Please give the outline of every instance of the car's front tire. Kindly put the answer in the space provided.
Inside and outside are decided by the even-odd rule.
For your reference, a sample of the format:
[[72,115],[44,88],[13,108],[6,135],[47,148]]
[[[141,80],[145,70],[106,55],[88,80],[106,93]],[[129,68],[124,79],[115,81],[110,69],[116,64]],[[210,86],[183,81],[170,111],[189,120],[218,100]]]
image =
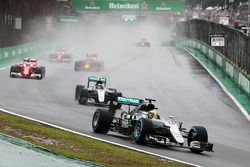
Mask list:
[[83,89],[80,91],[79,104],[86,105],[88,101],[88,94],[87,90]]
[[[189,131],[188,135],[188,139],[187,142],[189,147],[191,145],[189,144],[193,141],[206,142],[208,142],[208,135],[206,130],[205,127],[199,126],[193,126]],[[198,149],[194,149],[190,148],[191,151],[197,153],[203,152],[203,150]]]
[[111,123],[113,119],[113,114],[107,110],[103,109],[97,109],[93,116],[92,123],[92,127],[93,131],[97,133],[101,133],[105,134],[108,133],[109,129],[110,129]]
[[146,144],[145,135],[152,132],[153,128],[153,125],[151,121],[147,119],[143,118],[140,119],[135,123],[134,128],[132,135],[134,141],[138,144]]
[[17,73],[19,72],[18,67],[14,66],[11,66],[10,71],[10,77],[13,78],[16,76],[14,75],[11,74],[12,72]]
[[[121,92],[117,92],[116,94],[115,92],[116,99],[116,101],[118,97],[122,97],[122,93]],[[123,105],[118,103],[115,107],[118,109],[120,109],[122,106]]]
[[81,89],[82,91],[84,88],[84,86],[82,85],[77,85],[75,89],[75,100],[79,100],[80,96]]

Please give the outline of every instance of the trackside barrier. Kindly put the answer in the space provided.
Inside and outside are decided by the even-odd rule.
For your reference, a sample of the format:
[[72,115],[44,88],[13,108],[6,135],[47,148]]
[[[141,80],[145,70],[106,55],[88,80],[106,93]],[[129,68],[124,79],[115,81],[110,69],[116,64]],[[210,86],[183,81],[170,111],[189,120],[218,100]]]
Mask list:
[[203,42],[195,39],[191,39],[183,38],[182,39],[176,40],[175,41],[177,47],[184,48],[192,48],[197,50],[201,52],[207,57],[214,63],[218,65],[222,70],[223,71],[233,80],[248,97],[250,97],[250,78],[247,74],[246,72],[241,69],[235,64],[229,60],[222,54],[215,49]]
[[39,41],[27,43],[22,44],[5,48],[0,48],[0,67],[3,65],[9,64],[9,63],[21,61],[24,57],[36,57],[41,56],[40,54],[47,52],[57,46],[57,43],[53,41],[44,40],[40,40],[42,41]]

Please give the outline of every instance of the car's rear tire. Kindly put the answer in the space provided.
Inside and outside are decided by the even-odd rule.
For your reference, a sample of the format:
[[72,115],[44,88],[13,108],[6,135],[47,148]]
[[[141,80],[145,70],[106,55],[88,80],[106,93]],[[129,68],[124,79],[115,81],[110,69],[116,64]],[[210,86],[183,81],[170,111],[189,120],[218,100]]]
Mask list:
[[80,96],[81,89],[82,91],[85,87],[82,85],[77,85],[75,89],[75,100],[79,100]]
[[80,91],[79,104],[86,105],[88,101],[88,91],[84,89],[83,89]]
[[70,55],[65,55],[65,58],[68,59],[67,62],[70,63],[72,62],[72,55],[68,54]]
[[13,78],[15,77],[15,75],[11,75],[12,72],[17,73],[19,72],[18,67],[14,66],[11,66],[10,71],[10,77]]
[[92,123],[92,127],[93,131],[97,133],[101,133],[105,134],[108,133],[109,130],[113,119],[113,114],[107,110],[103,109],[97,109],[93,116]]
[[75,62],[74,69],[75,71],[79,71],[79,63],[77,62]]
[[45,69],[44,67],[38,67],[36,73],[37,74],[41,74],[39,75],[41,76],[36,78],[41,80],[44,76],[43,75],[45,72],[44,73]]
[[43,66],[40,67],[42,71],[42,76],[45,77],[45,67]]
[[[199,126],[193,126],[189,131],[188,135],[188,139],[187,142],[189,147],[191,145],[189,144],[193,141],[206,142],[208,142],[208,135],[206,130],[205,127]],[[189,149],[193,152],[198,153],[203,152],[203,150],[195,149]]]
[[135,122],[134,129],[132,135],[133,140],[138,144],[146,144],[145,135],[152,132],[153,128],[153,126],[152,121],[144,118],[139,119],[136,123]]
[[[116,101],[118,97],[122,97],[122,93],[120,92],[119,92],[115,93],[116,98],[115,96],[116,99]],[[118,109],[120,109],[122,106],[122,104],[116,103],[118,104],[114,106]]]

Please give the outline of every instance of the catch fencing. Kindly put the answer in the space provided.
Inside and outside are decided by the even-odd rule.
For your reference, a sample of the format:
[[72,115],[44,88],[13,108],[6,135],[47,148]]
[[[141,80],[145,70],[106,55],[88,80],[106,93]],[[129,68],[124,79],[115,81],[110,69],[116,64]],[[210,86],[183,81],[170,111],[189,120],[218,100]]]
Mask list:
[[243,33],[232,28],[219,24],[202,20],[194,19],[196,20],[191,20],[183,22],[178,22],[176,26],[177,35],[186,37],[192,39],[196,39],[201,41],[209,45],[210,45],[210,35],[215,34],[224,34],[225,38],[225,46],[223,47],[216,47],[215,49],[224,55],[227,59],[235,64],[240,70],[245,71],[249,76],[250,74],[250,37]]

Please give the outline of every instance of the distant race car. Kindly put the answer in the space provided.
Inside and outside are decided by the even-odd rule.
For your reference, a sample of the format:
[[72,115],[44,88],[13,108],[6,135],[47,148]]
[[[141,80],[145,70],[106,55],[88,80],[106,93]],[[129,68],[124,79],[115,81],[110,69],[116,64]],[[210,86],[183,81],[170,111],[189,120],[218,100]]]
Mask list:
[[97,54],[87,54],[85,59],[84,60],[76,61],[75,64],[75,71],[91,71],[98,72],[104,70],[104,62],[102,61],[98,61],[97,58]]
[[[182,127],[182,122],[177,122],[174,118],[170,116],[168,120],[163,119],[156,113],[152,115],[151,110],[157,110],[152,102],[156,100],[150,99],[145,99],[145,101],[141,99],[134,98],[118,97],[116,101],[111,101],[109,109],[97,109],[93,115],[92,124],[92,128],[94,132],[104,134],[110,131],[116,132],[130,137],[138,144],[157,145],[162,146],[177,147],[189,149],[193,152],[199,153],[205,151],[213,151],[213,144],[208,143],[208,136],[207,132],[205,128],[201,126],[194,126],[188,131]],[[116,113],[116,109],[112,104],[120,104],[129,106],[126,111],[122,111],[120,114]]]
[[147,39],[143,38],[138,42],[137,43],[137,47],[150,47],[150,42],[147,41]]
[[15,77],[22,78],[27,78],[42,79],[45,75],[45,67],[41,66],[37,66],[37,59],[28,58],[24,58],[23,63],[24,64],[19,64],[11,66],[10,71],[10,77],[15,78]]
[[72,54],[68,53],[68,51],[66,50],[60,49],[55,52],[57,53],[50,54],[49,57],[49,61],[52,62],[61,62],[59,63],[63,62],[67,62],[70,63],[72,59]]
[[[107,105],[113,98],[117,98],[118,96],[122,96],[122,93],[117,91],[116,89],[106,87],[106,78],[102,77],[99,77],[92,76],[88,77],[88,82],[87,87],[86,87],[82,85],[78,85],[76,86],[75,95],[75,100],[78,100],[80,104],[86,105],[86,104],[90,103],[98,105]],[[119,108],[121,105],[116,106]]]

